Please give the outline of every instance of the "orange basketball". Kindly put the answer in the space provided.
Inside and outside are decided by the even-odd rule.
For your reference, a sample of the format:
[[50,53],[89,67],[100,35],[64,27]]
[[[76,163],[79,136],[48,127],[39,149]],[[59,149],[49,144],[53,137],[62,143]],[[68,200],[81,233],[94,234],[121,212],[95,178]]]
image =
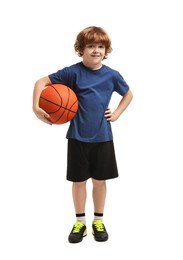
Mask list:
[[78,100],[76,95],[74,91],[70,88],[64,85],[60,84],[54,84],[47,86],[42,92],[39,101],[39,106],[50,115],[50,116],[49,120],[54,124],[62,124],[66,123],[74,118],[77,112],[78,108]]

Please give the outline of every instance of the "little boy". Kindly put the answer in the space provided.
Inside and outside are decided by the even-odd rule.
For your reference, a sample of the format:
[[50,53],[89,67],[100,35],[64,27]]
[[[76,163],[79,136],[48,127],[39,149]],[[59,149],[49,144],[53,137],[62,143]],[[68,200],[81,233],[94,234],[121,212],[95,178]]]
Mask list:
[[[67,175],[67,180],[72,182],[72,194],[76,217],[76,221],[72,228],[68,238],[70,243],[77,243],[82,241],[87,232],[85,213],[86,198],[87,194],[86,187],[87,180],[91,179],[93,186],[93,192],[92,190],[94,209],[94,216],[92,224],[92,232],[96,241],[104,241],[108,240],[108,233],[103,222],[103,218],[106,195],[106,180],[118,177],[118,172],[113,141],[113,136],[111,126],[111,122],[116,121],[128,106],[132,99],[132,93],[127,84],[119,72],[101,63],[112,50],[110,37],[102,27],[90,26],[81,31],[77,36],[74,46],[75,50],[79,57],[82,57],[82,61],[60,70],[38,80],[35,84],[33,96],[33,110],[37,117],[44,122],[50,124],[49,115],[39,107],[39,99],[41,92],[46,85],[58,83],[66,85],[74,90],[78,98],[79,104],[79,108],[75,117],[70,123],[66,136],[68,140]],[[122,96],[121,101],[113,112],[108,107],[113,91]]]

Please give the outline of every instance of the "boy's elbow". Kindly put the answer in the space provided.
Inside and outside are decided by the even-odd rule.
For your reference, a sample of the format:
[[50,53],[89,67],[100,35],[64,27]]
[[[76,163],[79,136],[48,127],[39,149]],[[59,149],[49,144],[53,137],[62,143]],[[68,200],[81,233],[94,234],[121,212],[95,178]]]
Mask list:
[[133,94],[131,90],[129,89],[125,96],[128,97],[129,100],[131,101],[133,98]]
[[131,91],[130,89],[130,91],[131,101],[133,98],[133,93]]

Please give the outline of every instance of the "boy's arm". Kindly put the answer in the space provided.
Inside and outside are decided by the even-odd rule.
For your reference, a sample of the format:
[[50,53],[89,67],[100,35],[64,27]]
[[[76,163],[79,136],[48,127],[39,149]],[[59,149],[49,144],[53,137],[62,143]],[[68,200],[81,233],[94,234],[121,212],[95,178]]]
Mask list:
[[32,107],[34,112],[39,119],[48,124],[52,124],[51,123],[47,118],[49,118],[49,114],[47,114],[44,110],[39,107],[39,100],[41,93],[44,88],[52,83],[49,78],[48,76],[42,78],[37,81],[36,81],[33,92],[33,105]]
[[111,112],[109,107],[105,112],[105,116],[107,120],[107,121],[111,121],[112,122],[116,121],[119,117],[124,111],[127,108],[131,101],[133,97],[133,95],[131,91],[132,90],[128,90],[128,91],[122,98],[118,106],[114,112]]

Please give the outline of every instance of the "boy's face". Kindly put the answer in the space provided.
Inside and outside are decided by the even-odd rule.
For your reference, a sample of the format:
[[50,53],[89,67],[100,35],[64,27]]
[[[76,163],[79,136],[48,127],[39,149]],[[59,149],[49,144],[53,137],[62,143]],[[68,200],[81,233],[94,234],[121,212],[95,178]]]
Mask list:
[[83,61],[84,65],[90,68],[91,69],[99,69],[102,65],[102,63],[101,63],[104,58],[105,54],[105,46],[103,44],[97,43],[93,43],[91,44],[87,44],[84,49],[83,54]]

